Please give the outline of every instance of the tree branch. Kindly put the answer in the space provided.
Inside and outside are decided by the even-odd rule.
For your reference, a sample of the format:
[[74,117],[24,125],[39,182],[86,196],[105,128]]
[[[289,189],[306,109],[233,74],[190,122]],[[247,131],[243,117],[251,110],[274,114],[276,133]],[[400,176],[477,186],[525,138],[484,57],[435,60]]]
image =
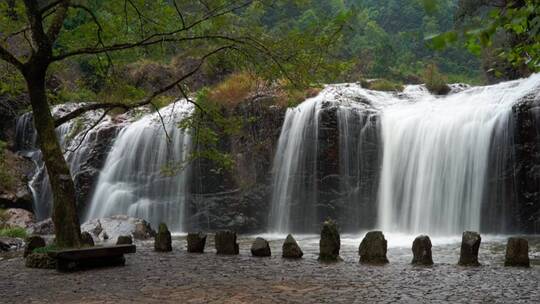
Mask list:
[[233,49],[233,45],[227,45],[216,49],[208,53],[201,58],[198,65],[189,72],[171,83],[155,91],[147,97],[140,101],[132,104],[127,104],[118,102],[116,103],[91,103],[83,106],[55,120],[55,126],[57,127],[89,111],[101,109],[107,109],[120,108],[127,111],[131,109],[136,108],[150,104],[154,98],[168,91],[176,86],[199,71],[207,59],[212,56],[228,49]]
[[7,50],[1,46],[0,47],[0,58],[5,61],[11,64],[16,67],[19,71],[22,71],[24,67],[23,63],[19,61],[16,57]]
[[178,42],[202,39],[209,36],[200,36],[200,38],[195,37],[175,38],[173,36],[182,32],[186,32],[200,24],[212,19],[225,15],[245,7],[254,2],[254,0],[248,0],[250,1],[245,1],[241,4],[233,6],[227,6],[229,7],[222,6],[213,10],[188,26],[183,26],[176,30],[168,32],[155,33],[145,38],[135,42],[131,42],[121,43],[99,48],[93,47],[82,48],[80,49],[53,56],[52,61],[58,61],[73,56],[89,54],[96,54],[114,51],[124,50],[136,47],[155,45],[164,42]]
[[52,22],[47,32],[47,36],[49,40],[49,43],[52,44],[57,38],[63,26],[63,23],[67,15],[68,7],[69,9],[70,1],[68,0],[63,0],[58,6]]

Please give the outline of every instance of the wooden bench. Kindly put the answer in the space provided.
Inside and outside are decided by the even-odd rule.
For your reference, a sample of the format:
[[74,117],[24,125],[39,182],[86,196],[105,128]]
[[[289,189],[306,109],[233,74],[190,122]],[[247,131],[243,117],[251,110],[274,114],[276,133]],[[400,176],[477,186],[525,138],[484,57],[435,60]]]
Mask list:
[[136,253],[136,245],[116,245],[114,246],[99,246],[86,248],[61,250],[48,252],[49,256],[57,261],[57,270],[63,272],[100,267],[115,266],[121,266],[125,265],[125,261],[124,254]]

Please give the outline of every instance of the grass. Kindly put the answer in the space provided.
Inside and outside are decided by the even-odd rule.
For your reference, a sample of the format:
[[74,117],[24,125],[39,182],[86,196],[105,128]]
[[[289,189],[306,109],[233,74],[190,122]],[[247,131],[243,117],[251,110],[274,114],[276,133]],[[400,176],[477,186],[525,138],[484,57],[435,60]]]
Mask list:
[[36,248],[31,252],[36,253],[47,253],[51,251],[56,251],[62,249],[53,244],[51,244],[44,247]]
[[24,238],[23,239],[27,237],[27,233],[25,229],[20,227],[12,227],[10,228],[4,228],[0,229],[0,237],[1,237],[22,238]]
[[8,170],[8,167],[6,163],[6,159],[7,159],[5,151],[7,147],[6,143],[2,141],[0,141],[0,189],[10,189],[13,185],[14,181]]

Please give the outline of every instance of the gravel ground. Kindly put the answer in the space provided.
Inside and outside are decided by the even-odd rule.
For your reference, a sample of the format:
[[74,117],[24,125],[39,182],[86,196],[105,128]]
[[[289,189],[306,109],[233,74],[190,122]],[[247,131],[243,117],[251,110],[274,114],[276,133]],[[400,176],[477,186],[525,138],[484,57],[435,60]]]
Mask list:
[[273,254],[272,258],[255,258],[250,256],[249,249],[253,236],[242,236],[240,240],[240,256],[216,256],[213,247],[213,239],[209,239],[206,254],[189,254],[185,252],[185,237],[176,237],[173,243],[174,251],[170,253],[153,253],[151,242],[139,242],[136,254],[127,255],[126,267],[106,268],[66,274],[50,270],[28,269],[24,267],[24,261],[20,256],[0,261],[0,303],[252,303],[501,303],[540,303],[540,237],[530,238],[530,254],[533,259],[533,266],[527,269],[503,267],[505,237],[484,238],[480,252],[481,267],[461,267],[456,265],[459,253],[459,238],[439,241],[433,238],[433,256],[436,264],[430,268],[409,265],[412,258],[410,247],[413,238],[388,238],[390,247],[388,254],[390,264],[383,266],[368,266],[359,264],[357,251],[360,238],[342,236],[342,263],[322,264],[317,261],[317,236],[304,236],[297,238],[305,254],[302,260],[285,260],[280,257],[282,239],[270,237]]

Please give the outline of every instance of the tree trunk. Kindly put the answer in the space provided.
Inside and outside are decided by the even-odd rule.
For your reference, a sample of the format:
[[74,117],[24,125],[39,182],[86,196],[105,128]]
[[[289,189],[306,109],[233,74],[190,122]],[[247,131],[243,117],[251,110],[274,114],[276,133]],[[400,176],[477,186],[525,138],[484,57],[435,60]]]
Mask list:
[[47,65],[34,63],[28,66],[23,74],[26,80],[32,108],[35,128],[37,131],[39,142],[44,162],[46,166],[53,195],[53,210],[52,217],[55,227],[56,241],[56,245],[60,247],[80,247],[81,241],[80,225],[76,209],[76,197],[74,184],[70,172],[70,170],[64,157],[56,135],[54,121],[47,100],[45,85],[45,80]]

